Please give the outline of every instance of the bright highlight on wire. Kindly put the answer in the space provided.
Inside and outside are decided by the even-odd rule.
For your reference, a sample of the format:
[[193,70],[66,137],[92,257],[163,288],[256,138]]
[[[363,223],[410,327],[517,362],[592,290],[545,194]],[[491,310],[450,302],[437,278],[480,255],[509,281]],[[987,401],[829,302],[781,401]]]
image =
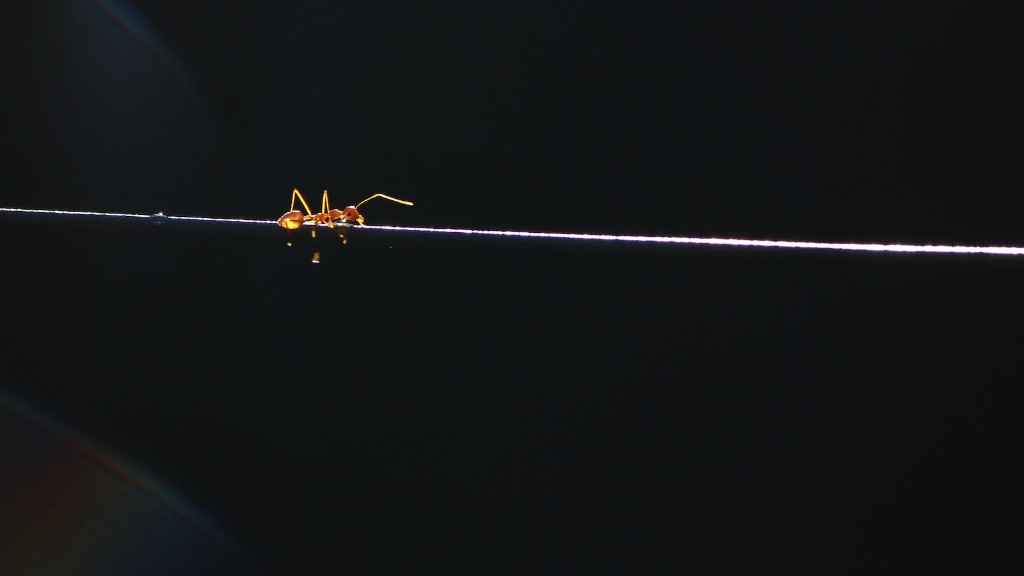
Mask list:
[[[940,253],[955,254],[1024,255],[1024,247],[936,245],[840,243],[802,241],[784,241],[726,238],[707,238],[664,236],[648,236],[487,230],[444,228],[363,225],[360,229],[413,233],[470,235],[572,240],[705,245],[769,248],[855,251],[906,253]],[[161,213],[150,215],[80,211],[43,210],[12,208],[0,208],[0,212],[61,216],[79,216],[148,219],[155,222],[166,221],[188,221],[231,224],[278,225],[278,221],[243,219],[183,216],[168,216]],[[314,222],[305,226],[316,226]]]

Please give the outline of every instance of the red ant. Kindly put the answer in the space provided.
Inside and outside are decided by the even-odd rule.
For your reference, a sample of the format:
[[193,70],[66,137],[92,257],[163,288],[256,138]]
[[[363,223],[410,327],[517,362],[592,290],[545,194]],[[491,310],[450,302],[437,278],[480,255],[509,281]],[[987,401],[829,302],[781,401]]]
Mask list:
[[[347,227],[357,224],[362,226],[365,222],[364,218],[357,209],[366,202],[378,197],[402,204],[412,206],[412,202],[402,200],[382,194],[375,194],[365,199],[353,206],[348,206],[342,210],[331,209],[329,205],[328,193],[325,189],[322,199],[321,211],[314,214],[298,189],[294,189],[292,194],[290,211],[281,216],[278,220],[278,225],[289,231],[297,230],[307,223],[312,223],[312,236],[315,248],[316,230],[319,225],[325,224],[337,233],[343,244],[347,244],[347,238],[344,231],[335,225]],[[295,201],[298,197],[306,211],[306,215],[295,209]],[[319,251],[314,251],[312,262],[319,263],[320,255]],[[287,245],[292,246],[290,240]]]

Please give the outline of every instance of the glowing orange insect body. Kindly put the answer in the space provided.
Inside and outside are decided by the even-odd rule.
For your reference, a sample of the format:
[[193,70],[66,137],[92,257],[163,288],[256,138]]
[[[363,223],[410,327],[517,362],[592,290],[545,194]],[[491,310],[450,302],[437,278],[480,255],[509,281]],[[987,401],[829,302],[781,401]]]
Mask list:
[[[343,229],[356,224],[363,225],[365,220],[358,210],[361,205],[373,199],[379,197],[412,207],[412,202],[402,200],[382,194],[375,194],[365,199],[353,206],[348,206],[342,210],[330,208],[328,194],[325,189],[322,199],[321,212],[313,213],[308,204],[301,194],[298,189],[294,189],[292,194],[290,210],[278,219],[278,225],[289,231],[300,229],[304,225],[308,223],[312,225],[312,236],[315,247],[316,231],[318,226],[325,224],[337,233],[343,244],[347,244],[347,238]],[[295,201],[297,197],[307,213],[295,209]],[[320,256],[319,251],[314,251],[312,262],[318,263]]]

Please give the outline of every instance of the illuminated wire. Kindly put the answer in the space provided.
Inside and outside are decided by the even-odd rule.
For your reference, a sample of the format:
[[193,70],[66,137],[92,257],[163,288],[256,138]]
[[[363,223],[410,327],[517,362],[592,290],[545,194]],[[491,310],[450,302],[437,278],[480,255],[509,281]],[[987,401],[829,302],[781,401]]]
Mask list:
[[266,224],[276,224],[276,221],[266,221],[260,220],[202,217],[176,216],[168,216],[160,213],[150,215],[136,214],[81,211],[44,210],[38,209],[0,208],[0,212],[64,216],[83,216],[145,219],[157,221],[166,220],[193,221],[219,223]]
[[[1024,255],[1024,247],[890,244],[838,243],[798,241],[755,240],[747,239],[679,237],[673,236],[649,236],[511,231],[366,225],[359,228],[404,233],[423,233],[575,240],[706,245],[776,248],[911,253],[984,254],[997,255]],[[129,214],[117,213],[0,208],[0,212],[25,213],[48,215],[68,215],[147,219],[155,221],[188,221],[269,225],[278,225],[275,220],[263,220],[178,216]]]

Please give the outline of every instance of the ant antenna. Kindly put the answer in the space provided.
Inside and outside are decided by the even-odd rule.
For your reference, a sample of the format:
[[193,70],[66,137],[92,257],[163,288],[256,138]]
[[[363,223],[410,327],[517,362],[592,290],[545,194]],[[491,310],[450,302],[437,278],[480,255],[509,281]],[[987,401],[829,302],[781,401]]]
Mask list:
[[357,209],[363,204],[373,199],[378,197],[393,201],[394,202],[409,206],[413,206],[412,202],[402,200],[382,194],[378,193],[371,196],[367,198],[355,205]]

